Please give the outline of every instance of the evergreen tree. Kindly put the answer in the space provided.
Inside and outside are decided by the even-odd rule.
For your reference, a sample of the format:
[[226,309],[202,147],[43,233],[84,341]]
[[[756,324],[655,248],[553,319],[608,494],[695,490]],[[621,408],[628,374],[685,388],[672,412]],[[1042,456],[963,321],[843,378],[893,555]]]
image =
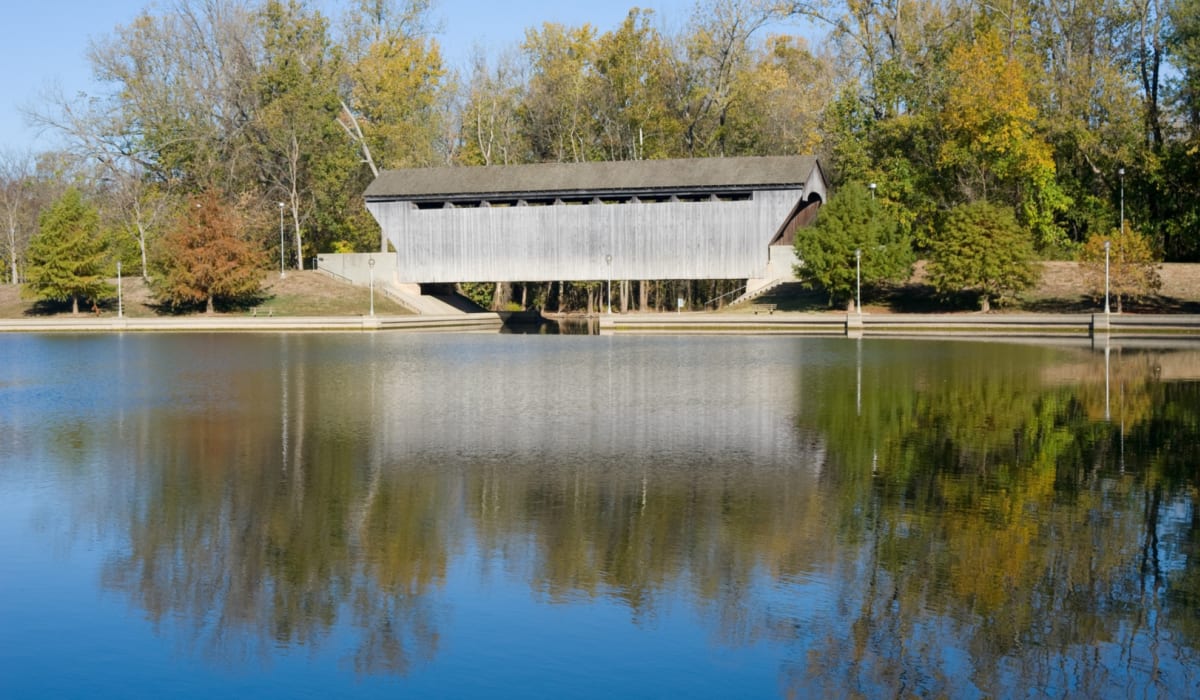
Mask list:
[[[831,305],[838,299],[848,298],[852,309],[857,274],[861,273],[861,282],[869,286],[891,281],[902,281],[910,275],[914,258],[910,237],[884,205],[859,182],[845,185],[821,210],[814,226],[797,228],[794,246],[800,263],[795,270],[797,276],[807,287],[824,289],[829,293]],[[856,250],[861,252],[861,259],[856,262]]]
[[1003,303],[1036,283],[1037,274],[1032,236],[1019,226],[1011,210],[993,205],[984,200],[956,207],[944,216],[939,227],[939,234],[931,244],[932,261],[929,267],[929,279],[937,291],[944,295],[969,291],[978,292],[981,311],[990,311],[992,302]]
[[78,189],[70,188],[39,217],[39,231],[30,243],[27,272],[23,295],[29,298],[72,303],[72,313],[78,314],[80,297],[95,301],[113,291],[103,275],[105,247],[101,238],[98,212],[84,200]]

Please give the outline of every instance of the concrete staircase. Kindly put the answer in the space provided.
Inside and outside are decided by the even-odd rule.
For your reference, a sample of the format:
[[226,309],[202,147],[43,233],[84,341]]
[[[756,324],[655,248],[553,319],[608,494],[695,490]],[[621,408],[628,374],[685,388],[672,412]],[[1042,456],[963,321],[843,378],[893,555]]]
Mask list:
[[468,313],[468,310],[461,308],[440,297],[420,294],[414,294],[411,290],[398,288],[394,284],[379,285],[384,295],[414,313],[422,315],[452,315]]
[[[771,280],[749,280],[747,286],[747,291],[729,303],[731,307],[739,304],[748,303],[768,293],[782,285],[789,282],[794,282],[794,279],[773,279]],[[757,282],[759,284],[751,284]]]

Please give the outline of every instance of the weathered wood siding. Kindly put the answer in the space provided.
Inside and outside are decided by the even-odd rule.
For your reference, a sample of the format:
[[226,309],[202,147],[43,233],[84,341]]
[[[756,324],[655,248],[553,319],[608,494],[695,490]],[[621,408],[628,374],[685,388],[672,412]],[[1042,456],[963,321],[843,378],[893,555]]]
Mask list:
[[[407,201],[370,202],[367,206],[383,228],[396,253],[397,277],[400,282],[537,281],[620,279],[731,279],[763,276],[768,262],[768,245],[802,195],[799,189],[755,191],[750,200],[734,201],[596,203],[419,209]],[[605,257],[612,254],[611,268]]]

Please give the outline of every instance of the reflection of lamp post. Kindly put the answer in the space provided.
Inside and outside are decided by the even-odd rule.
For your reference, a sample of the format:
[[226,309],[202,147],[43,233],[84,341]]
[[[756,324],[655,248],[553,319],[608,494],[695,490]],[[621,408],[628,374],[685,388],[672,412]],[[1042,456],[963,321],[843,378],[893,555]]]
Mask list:
[[855,249],[856,263],[856,306],[858,314],[861,316],[861,276],[860,272],[861,264],[861,249]]
[[122,271],[121,261],[117,261],[116,268],[118,279],[118,318],[123,318],[123,305],[121,277]]
[[1124,194],[1123,192],[1124,188],[1123,181],[1125,173],[1125,168],[1119,168],[1118,172],[1120,180],[1120,226],[1119,230],[1123,233],[1124,225]]
[[1110,402],[1110,345],[1106,337],[1104,352],[1105,362],[1105,421],[1111,421]]
[[612,311],[611,287],[612,269],[612,255],[609,253],[606,257],[606,262],[608,271],[607,288],[607,314],[611,315]]
[[1105,257],[1105,304],[1104,311],[1107,317],[1110,312],[1109,294],[1110,284],[1110,276],[1109,272],[1110,268],[1110,253],[1111,241],[1106,240],[1104,243]]
[[868,185],[870,191],[872,200],[874,199],[875,195],[875,191],[877,186],[876,183],[872,182]]
[[374,309],[373,276],[373,268],[375,264],[374,258],[372,257],[368,259],[368,260],[370,291],[370,316],[373,318],[375,314]]
[[284,265],[284,228],[283,217],[285,204],[282,202],[277,202],[280,216],[280,277],[282,280],[285,276]]

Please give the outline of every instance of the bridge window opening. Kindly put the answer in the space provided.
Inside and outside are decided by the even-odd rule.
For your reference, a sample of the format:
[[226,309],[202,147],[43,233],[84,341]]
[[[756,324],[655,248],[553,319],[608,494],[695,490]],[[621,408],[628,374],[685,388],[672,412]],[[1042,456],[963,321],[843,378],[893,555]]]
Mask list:
[[711,192],[703,193],[632,195],[605,195],[573,196],[553,198],[526,198],[486,200],[482,199],[468,200],[438,200],[409,202],[407,206],[421,210],[465,208],[510,207],[533,206],[631,204],[652,204],[685,202],[692,203],[715,202],[740,202],[753,200],[753,192]]

